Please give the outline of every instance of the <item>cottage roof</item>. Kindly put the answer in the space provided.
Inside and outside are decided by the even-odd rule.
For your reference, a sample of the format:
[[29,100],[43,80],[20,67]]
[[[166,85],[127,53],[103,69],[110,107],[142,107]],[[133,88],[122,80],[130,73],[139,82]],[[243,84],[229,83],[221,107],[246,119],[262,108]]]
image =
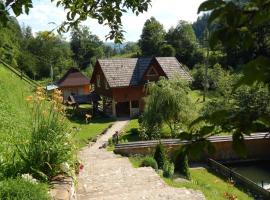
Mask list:
[[192,81],[192,78],[189,73],[181,63],[174,57],[156,57],[156,59],[160,66],[163,70],[167,77],[170,79],[174,78],[176,76],[181,76],[179,77],[185,80]]
[[170,79],[177,75],[187,80],[192,80],[192,79],[188,72],[184,69],[183,65],[179,63],[175,57],[157,57],[155,58],[134,58],[112,59],[99,59],[98,62],[110,87],[119,87],[134,86],[139,85],[143,77],[151,62],[155,59],[159,64],[162,69],[168,78]]
[[99,63],[110,87],[122,87],[129,86],[138,85],[144,73],[148,67],[151,61],[151,58],[127,58],[123,59],[102,59],[98,60]]
[[72,67],[66,73],[57,83],[58,87],[68,87],[79,86],[88,85],[90,84],[90,80],[83,74],[77,69]]

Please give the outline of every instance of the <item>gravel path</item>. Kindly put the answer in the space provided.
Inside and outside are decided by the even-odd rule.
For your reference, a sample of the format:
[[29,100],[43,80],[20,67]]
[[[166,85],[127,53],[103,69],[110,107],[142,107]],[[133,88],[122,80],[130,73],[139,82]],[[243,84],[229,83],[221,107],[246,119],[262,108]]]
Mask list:
[[116,131],[120,131],[128,122],[128,120],[121,120],[114,123],[114,125],[100,138],[97,141],[93,146],[84,148],[80,153],[80,158],[84,164],[84,169],[78,178],[78,185],[77,196],[78,200],[198,200],[205,199],[201,192],[191,190],[183,188],[173,188],[166,185],[153,169],[149,167],[139,168],[133,168],[131,164],[127,158],[119,156],[107,151],[106,149],[99,149]]

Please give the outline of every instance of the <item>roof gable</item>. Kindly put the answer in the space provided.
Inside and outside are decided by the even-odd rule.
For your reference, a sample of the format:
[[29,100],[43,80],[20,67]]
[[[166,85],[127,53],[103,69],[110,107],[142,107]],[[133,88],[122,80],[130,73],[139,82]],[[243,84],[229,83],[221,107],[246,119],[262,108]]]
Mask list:
[[83,74],[77,69],[75,68],[70,68],[65,74],[57,83],[58,86],[61,87],[68,87],[79,86],[88,85],[90,84],[90,80]]

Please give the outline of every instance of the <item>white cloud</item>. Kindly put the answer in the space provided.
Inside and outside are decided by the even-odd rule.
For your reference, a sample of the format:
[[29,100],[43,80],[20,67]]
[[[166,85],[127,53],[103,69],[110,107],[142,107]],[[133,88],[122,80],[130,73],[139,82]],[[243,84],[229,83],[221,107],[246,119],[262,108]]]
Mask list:
[[[152,16],[153,16],[164,25],[165,29],[168,30],[171,26],[175,26],[179,20],[185,20],[191,22],[197,20],[197,10],[199,6],[204,0],[152,0],[152,7],[149,8],[148,12],[141,14],[138,16],[129,12],[124,15],[122,20],[125,32],[126,30],[125,37],[127,41],[137,41],[140,36],[144,22]],[[23,15],[17,18],[21,24],[30,25],[33,29],[33,31],[52,30],[56,26],[48,23],[53,22],[59,25],[64,21],[66,16],[65,12],[62,8],[58,8],[48,0],[44,0],[40,1],[34,1],[34,8],[30,10],[30,15]],[[82,24],[89,26],[92,32],[100,37],[100,39],[105,40],[105,35],[107,35],[109,31],[108,27],[98,24],[96,20],[90,19]]]

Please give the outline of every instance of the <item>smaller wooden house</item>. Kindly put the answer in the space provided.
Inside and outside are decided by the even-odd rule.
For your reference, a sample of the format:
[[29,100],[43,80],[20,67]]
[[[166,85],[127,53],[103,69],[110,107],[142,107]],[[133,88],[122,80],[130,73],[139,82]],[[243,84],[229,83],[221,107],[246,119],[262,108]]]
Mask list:
[[66,73],[56,84],[57,85],[59,90],[61,90],[61,91],[63,95],[64,101],[67,101],[69,96],[80,95],[87,95],[89,94],[91,89],[90,84],[90,79],[89,79],[77,69],[75,68],[70,68]]

